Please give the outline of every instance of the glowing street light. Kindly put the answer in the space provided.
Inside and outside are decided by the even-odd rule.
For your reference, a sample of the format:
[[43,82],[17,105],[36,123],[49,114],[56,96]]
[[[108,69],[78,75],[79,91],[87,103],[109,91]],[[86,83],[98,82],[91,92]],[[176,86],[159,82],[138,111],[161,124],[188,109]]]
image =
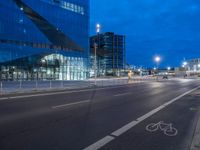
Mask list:
[[156,63],[159,63],[161,59],[159,56],[156,56],[155,59]]
[[96,32],[99,33],[100,31],[101,26],[98,22],[98,24],[96,24]]
[[[161,60],[160,56],[157,56],[154,58],[157,65],[157,75],[159,72],[159,64]],[[156,78],[157,82],[158,80],[158,75]]]
[[154,59],[157,64],[157,69],[159,69],[158,66],[159,68],[159,64],[161,60],[160,56],[156,56]]
[[171,67],[167,67],[168,72],[170,69],[171,71]]
[[188,64],[185,60],[185,62],[183,62],[183,65],[186,66]]
[[[95,41],[94,45],[95,55],[94,61],[95,69],[94,73],[95,75],[95,85],[96,85],[97,71],[97,62],[96,53],[97,45]],[[100,24],[96,24],[96,32],[99,36],[100,28],[101,28]]]

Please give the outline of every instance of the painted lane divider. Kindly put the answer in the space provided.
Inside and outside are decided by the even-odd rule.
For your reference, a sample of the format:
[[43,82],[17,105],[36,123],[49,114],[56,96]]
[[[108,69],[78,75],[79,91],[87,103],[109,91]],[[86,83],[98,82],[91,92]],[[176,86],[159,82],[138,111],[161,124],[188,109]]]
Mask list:
[[[35,97],[46,96],[58,95],[63,94],[79,93],[80,92],[89,92],[94,90],[95,89],[83,89],[79,90],[65,91],[60,91],[49,93],[47,93],[34,94],[26,95],[16,96],[0,97],[0,101],[10,100],[14,99],[29,98]],[[120,85],[116,87],[110,87],[96,88],[95,90],[99,90],[97,91],[108,89],[116,89],[122,87],[127,87],[131,85],[127,85],[127,84],[125,85]]]
[[126,93],[124,93],[113,95],[116,97],[118,97],[128,95],[133,94],[129,92]]
[[57,109],[65,107],[67,107],[80,104],[92,102],[89,100],[84,100],[86,101],[82,101],[71,103],[61,105],[53,106],[52,109]]

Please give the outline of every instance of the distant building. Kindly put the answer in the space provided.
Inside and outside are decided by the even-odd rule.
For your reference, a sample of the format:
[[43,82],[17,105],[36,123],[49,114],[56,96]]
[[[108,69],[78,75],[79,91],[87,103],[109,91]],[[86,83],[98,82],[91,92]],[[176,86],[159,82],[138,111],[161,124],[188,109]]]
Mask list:
[[198,74],[200,74],[200,58],[194,58],[196,59],[191,59],[186,61],[187,63],[185,67],[187,71],[187,74],[193,75]]
[[94,62],[94,56],[95,50],[94,45],[96,44],[97,49],[96,47],[97,63],[97,75],[100,76],[108,76],[106,75],[118,76],[124,71],[126,62],[125,56],[126,52],[126,47],[125,36],[123,35],[117,35],[112,32],[108,32],[100,34],[90,37],[91,59],[91,61],[90,61],[92,70],[94,70],[95,67]]

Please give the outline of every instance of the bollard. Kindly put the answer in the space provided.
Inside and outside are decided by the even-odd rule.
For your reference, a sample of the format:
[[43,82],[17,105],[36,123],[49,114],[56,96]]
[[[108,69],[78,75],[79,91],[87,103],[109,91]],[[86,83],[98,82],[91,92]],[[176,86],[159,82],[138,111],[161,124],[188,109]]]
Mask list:
[[65,87],[64,86],[63,79],[61,82],[61,88]]
[[0,86],[0,93],[2,96],[3,92],[3,85],[1,81]]
[[19,87],[21,90],[22,86],[22,80],[20,80],[20,87]]
[[38,87],[38,83],[36,79],[35,87],[37,90]]
[[50,79],[50,90],[52,87],[52,83]]

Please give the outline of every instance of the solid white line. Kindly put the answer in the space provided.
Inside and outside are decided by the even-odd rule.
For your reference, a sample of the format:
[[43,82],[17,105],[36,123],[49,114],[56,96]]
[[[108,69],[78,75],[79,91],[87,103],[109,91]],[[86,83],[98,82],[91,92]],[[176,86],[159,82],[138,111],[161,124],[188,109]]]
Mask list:
[[53,106],[52,109],[56,109],[70,106],[81,104],[85,103],[89,103],[91,101],[89,100],[84,100],[86,101],[81,101],[73,103],[63,104],[64,105]]
[[[197,87],[189,91],[184,93],[177,97],[162,105],[146,114],[131,122],[127,124],[119,129],[115,131],[110,134],[110,137],[115,136],[111,141],[115,139],[115,137],[117,137],[121,135],[129,130],[141,122],[153,115],[159,111],[163,109],[171,104],[176,101],[187,95],[200,88],[200,86]],[[102,147],[104,146],[110,142],[107,141],[106,143],[102,144],[102,140],[104,139],[104,141],[106,137],[109,137],[107,136],[103,138],[96,142],[90,146],[89,146],[83,150],[97,150]],[[90,148],[92,147],[92,149],[88,149]],[[99,147],[100,145],[101,147]]]
[[6,97],[4,98],[0,98],[0,101],[7,100],[10,98]]
[[[82,89],[84,90],[80,90],[66,91],[60,92],[48,93],[34,94],[28,95],[16,96],[6,97],[0,98],[0,101],[10,100],[13,99],[28,98],[32,97],[47,96],[55,95],[64,94],[68,94],[72,93],[85,92],[95,90],[93,89]],[[130,85],[125,84],[127,85],[116,86],[118,87],[113,87],[97,88],[96,90],[112,89],[123,87],[130,86]]]
[[83,149],[84,150],[98,150],[100,148],[113,140],[114,140],[114,137],[111,136],[107,136],[103,138],[96,143],[93,144],[88,147]]
[[121,128],[117,130],[112,133],[111,134],[111,135],[116,136],[118,136],[124,133],[130,129],[134,126],[138,124],[138,121],[135,121],[135,120],[131,122]]
[[124,93],[113,95],[116,97],[127,95],[131,94],[129,91],[128,93]]

